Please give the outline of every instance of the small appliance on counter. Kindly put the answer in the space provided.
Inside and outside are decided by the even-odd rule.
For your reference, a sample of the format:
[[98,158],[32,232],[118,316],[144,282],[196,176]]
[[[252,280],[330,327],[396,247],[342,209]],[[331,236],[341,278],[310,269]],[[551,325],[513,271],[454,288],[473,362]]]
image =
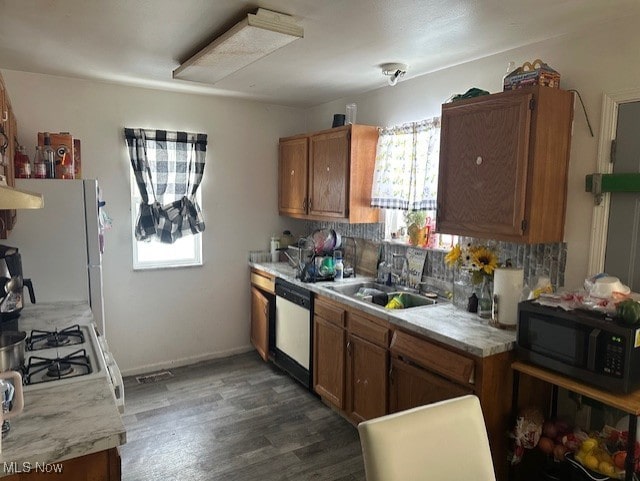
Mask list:
[[17,331],[17,321],[11,322],[17,318],[24,306],[23,293],[25,285],[29,292],[31,303],[36,303],[35,296],[31,279],[23,279],[21,256],[17,248],[3,245],[0,245],[0,331]]
[[517,352],[520,359],[598,387],[624,393],[630,393],[640,387],[640,330],[637,326],[624,324],[599,312],[579,309],[567,311],[559,307],[540,306],[534,299],[518,303]]

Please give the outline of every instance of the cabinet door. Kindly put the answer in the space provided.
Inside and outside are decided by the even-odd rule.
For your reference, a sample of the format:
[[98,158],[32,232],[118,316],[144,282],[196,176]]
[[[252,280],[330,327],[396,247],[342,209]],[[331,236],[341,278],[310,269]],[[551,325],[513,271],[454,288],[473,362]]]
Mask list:
[[279,174],[278,191],[279,213],[282,215],[306,215],[307,209],[308,149],[308,142],[306,137],[280,141],[279,147]]
[[348,218],[347,210],[349,177],[349,129],[314,135],[310,137],[310,143],[309,214],[314,216],[330,218]]
[[268,360],[269,348],[269,300],[262,292],[254,287],[251,287],[251,331],[250,338],[251,342],[265,362]]
[[532,93],[524,91],[481,97],[468,102],[443,105],[439,171],[437,227],[442,232],[482,237],[491,237],[497,235],[516,237],[523,235],[525,227],[525,209]]
[[392,357],[390,375],[390,412],[396,412],[431,403],[473,393],[473,390],[452,382],[440,376],[436,375]]
[[315,315],[314,320],[314,391],[327,401],[340,409],[344,409],[345,401],[345,336],[345,329],[323,319]]
[[349,335],[347,346],[347,357],[348,415],[354,422],[360,422],[387,414],[388,401],[388,351],[356,336]]

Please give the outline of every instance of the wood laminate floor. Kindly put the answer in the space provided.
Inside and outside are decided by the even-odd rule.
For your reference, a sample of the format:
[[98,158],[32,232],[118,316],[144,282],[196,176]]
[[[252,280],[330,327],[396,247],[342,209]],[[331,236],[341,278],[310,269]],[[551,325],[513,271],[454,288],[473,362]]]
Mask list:
[[357,429],[327,407],[317,398],[272,365],[264,363],[255,352],[171,370],[173,377],[152,383],[140,384],[133,377],[125,379],[126,410],[123,418],[127,433],[127,444],[121,447],[122,479],[128,481],[186,480],[201,481],[208,480],[241,481],[262,480],[314,480],[341,481],[364,480],[364,471]]

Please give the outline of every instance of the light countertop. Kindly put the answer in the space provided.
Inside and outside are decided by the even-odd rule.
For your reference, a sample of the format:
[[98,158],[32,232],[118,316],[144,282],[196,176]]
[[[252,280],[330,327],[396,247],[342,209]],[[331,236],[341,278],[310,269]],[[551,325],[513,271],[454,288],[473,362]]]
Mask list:
[[464,311],[447,302],[404,310],[392,310],[336,292],[324,286],[337,282],[346,283],[362,282],[372,279],[359,277],[335,281],[312,283],[303,283],[295,278],[296,271],[286,263],[256,263],[250,262],[250,266],[286,280],[323,296],[359,309],[374,316],[386,320],[392,325],[427,337],[479,357],[486,357],[512,350],[515,345],[516,334],[514,330],[504,330],[490,326],[487,320],[481,319],[475,314]]
[[[62,384],[53,383],[45,388],[24,392],[25,405],[23,413],[10,420],[12,428],[3,440],[0,461],[5,468],[0,470],[0,477],[12,473],[4,472],[9,463],[17,463],[16,469],[20,469],[23,463],[40,464],[49,464],[109,449],[124,444],[126,440],[125,428],[115,402],[108,374],[104,371],[104,375],[85,380],[77,377],[77,382]],[[62,327],[77,324],[84,325],[91,324],[93,320],[89,306],[85,303],[68,303],[27,304],[20,315],[18,328],[28,332],[32,329],[46,329],[47,325]]]

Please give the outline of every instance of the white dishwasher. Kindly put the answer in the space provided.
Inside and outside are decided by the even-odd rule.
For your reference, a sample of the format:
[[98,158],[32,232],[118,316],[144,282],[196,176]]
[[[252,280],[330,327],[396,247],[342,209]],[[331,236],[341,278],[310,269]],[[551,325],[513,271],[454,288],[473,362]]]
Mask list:
[[274,363],[308,388],[311,389],[312,371],[312,295],[308,290],[278,278],[275,285],[276,299],[276,307],[274,335],[275,339],[274,354]]

